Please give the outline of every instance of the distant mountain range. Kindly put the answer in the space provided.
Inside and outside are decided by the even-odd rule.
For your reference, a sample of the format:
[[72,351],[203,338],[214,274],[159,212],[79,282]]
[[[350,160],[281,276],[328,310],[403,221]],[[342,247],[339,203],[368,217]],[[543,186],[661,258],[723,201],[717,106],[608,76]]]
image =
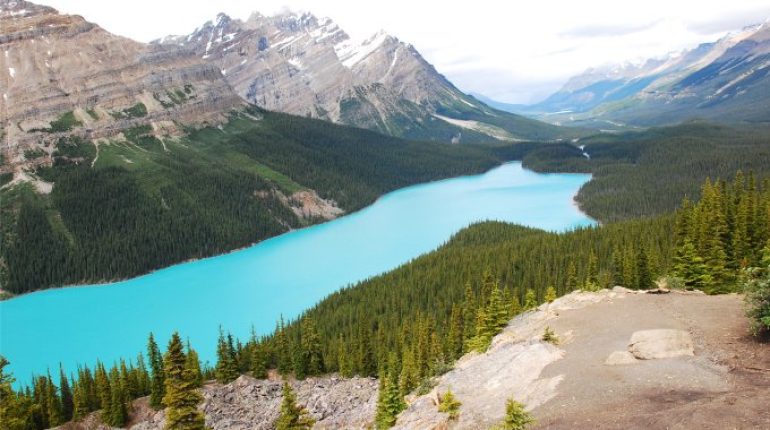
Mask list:
[[731,122],[767,122],[770,118],[770,24],[764,22],[729,34],[716,42],[702,44],[693,49],[671,54],[663,58],[649,59],[638,64],[627,63],[590,69],[570,79],[560,90],[539,103],[527,106],[502,104],[485,99],[480,99],[497,108],[519,113],[557,124],[585,125],[600,128],[673,124],[691,119],[704,119]]

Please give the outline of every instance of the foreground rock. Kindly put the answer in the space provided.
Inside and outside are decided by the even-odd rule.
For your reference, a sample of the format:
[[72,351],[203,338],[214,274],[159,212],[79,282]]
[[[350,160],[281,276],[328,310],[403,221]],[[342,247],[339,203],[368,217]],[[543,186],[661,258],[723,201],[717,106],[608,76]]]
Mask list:
[[[715,296],[676,292],[668,294],[645,294],[617,288],[596,293],[572,293],[513,320],[484,354],[471,354],[460,360],[455,369],[440,377],[431,393],[415,398],[398,420],[397,429],[488,429],[503,418],[505,400],[511,397],[525,404],[537,421],[536,428],[559,429],[595,428],[714,429],[734,428],[755,429],[770,428],[770,371],[770,354],[767,347],[749,338],[740,297],[735,295]],[[457,421],[449,421],[447,415],[437,411],[437,398],[450,388],[462,404]],[[546,327],[553,329],[560,340],[557,346],[540,341]]]
[[[207,428],[214,430],[244,430],[248,429],[261,430],[271,430],[279,414],[282,398],[280,381],[257,380],[248,376],[242,376],[228,385],[208,384],[203,389],[204,401],[201,407],[205,414]],[[365,429],[372,424],[375,413],[378,384],[374,378],[349,378],[326,377],[324,378],[311,378],[293,383],[300,404],[304,406],[317,421],[314,429]],[[133,430],[161,430],[165,422],[165,414],[161,411],[147,416],[141,421],[132,426]]]

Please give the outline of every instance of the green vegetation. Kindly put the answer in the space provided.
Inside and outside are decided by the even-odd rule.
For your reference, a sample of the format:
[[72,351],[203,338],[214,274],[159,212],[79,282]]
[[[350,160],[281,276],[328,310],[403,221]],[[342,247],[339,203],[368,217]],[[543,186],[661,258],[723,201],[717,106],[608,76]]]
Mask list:
[[111,116],[116,119],[120,119],[139,118],[146,116],[148,112],[146,106],[141,102],[120,111],[110,112]]
[[276,430],[310,430],[315,422],[309,415],[305,409],[297,404],[295,394],[288,382],[284,382],[283,389],[283,398],[279,417],[276,421],[275,426]]
[[[642,132],[631,132],[620,134],[604,134],[582,139],[578,143],[543,145],[532,144],[516,145],[499,149],[506,157],[523,158],[524,166],[542,172],[581,172],[593,174],[593,179],[582,188],[576,200],[589,215],[603,222],[609,222],[668,213],[674,210],[685,195],[694,200],[700,197],[700,186],[706,178],[730,177],[738,170],[757,172],[758,181],[770,174],[770,139],[764,128],[730,127],[700,123],[690,123],[678,126],[653,129]],[[577,145],[584,145],[590,159],[585,158]]]
[[443,413],[447,413],[450,420],[455,420],[459,417],[460,411],[461,402],[459,402],[451,391],[452,390],[447,390],[447,392],[440,396],[440,402],[438,406],[438,411]]
[[767,335],[770,331],[770,239],[763,250],[762,267],[747,269],[742,280],[742,287],[748,307],[747,314],[752,322],[752,330],[755,335],[760,336]]
[[150,126],[139,126],[123,131],[128,141],[99,145],[98,160],[95,145],[77,138],[60,139],[53,155],[53,166],[39,168],[36,175],[57,185],[49,196],[40,196],[26,185],[0,191],[3,246],[2,252],[6,265],[0,266],[0,276],[5,290],[18,293],[68,284],[100,281],[133,276],[188,259],[205,257],[254,243],[306,224],[309,220],[299,219],[273,190],[289,194],[309,187],[349,212],[364,207],[386,192],[409,185],[457,175],[481,172],[499,163],[501,159],[482,148],[448,146],[434,143],[409,142],[358,129],[287,115],[251,110],[260,120],[237,114],[224,127],[194,130],[183,140],[161,142],[151,134]]
[[692,204],[686,198],[676,215],[676,253],[673,274],[682,279],[686,289],[698,289],[711,293],[721,293],[733,291],[740,269],[760,266],[766,241],[770,238],[770,179],[760,186],[752,173],[747,179],[739,170],[732,183],[706,181],[703,187],[700,203]]
[[386,429],[391,427],[395,424],[398,414],[406,408],[406,404],[401,393],[399,385],[399,366],[397,366],[397,356],[391,352],[388,362],[382,369],[379,380],[379,391],[375,421],[377,429]]
[[524,405],[512,399],[508,399],[506,403],[506,412],[505,417],[501,423],[493,428],[495,430],[524,430],[535,423],[535,421],[529,413],[525,410]]
[[203,398],[197,389],[199,385],[197,377],[200,373],[199,363],[193,361],[191,365],[188,361],[189,355],[193,354],[193,350],[188,351],[188,356],[184,354],[182,343],[178,333],[173,333],[164,358],[165,388],[165,395],[162,402],[167,406],[165,430],[204,430],[204,417],[197,407]]
[[551,328],[547,326],[544,330],[541,340],[544,342],[550,343],[554,345],[558,345],[559,343],[559,339],[555,333]]
[[36,132],[55,133],[71,131],[73,128],[83,126],[82,122],[78,120],[75,116],[73,111],[68,111],[63,113],[55,120],[50,123],[50,127],[46,128],[38,129],[31,129],[30,132]]
[[92,119],[97,120],[99,120],[99,116],[95,110],[93,109],[87,109],[86,111]]

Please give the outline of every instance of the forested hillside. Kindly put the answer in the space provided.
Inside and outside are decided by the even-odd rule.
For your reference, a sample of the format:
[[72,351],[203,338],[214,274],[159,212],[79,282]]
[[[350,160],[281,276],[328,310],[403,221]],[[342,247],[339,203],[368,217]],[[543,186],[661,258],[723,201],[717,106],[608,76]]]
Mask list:
[[[524,166],[541,172],[577,172],[592,173],[594,178],[581,189],[576,199],[587,214],[603,222],[608,222],[666,213],[675,209],[685,195],[697,200],[700,195],[700,186],[707,177],[716,178],[731,178],[737,170],[754,171],[759,181],[770,174],[770,138],[766,127],[732,127],[703,123],[690,123],[678,126],[617,134],[601,134],[575,142],[550,145],[530,145],[507,148],[511,155],[522,157]],[[578,145],[584,146],[588,159]]]
[[262,379],[272,367],[283,375],[292,374],[297,378],[331,372],[346,375],[380,375],[381,390],[377,421],[380,428],[388,428],[404,405],[402,397],[414,391],[428,392],[431,377],[446,372],[463,353],[486,350],[494,336],[517,314],[576,289],[592,291],[618,284],[635,289],[652,288],[661,276],[669,286],[718,293],[737,291],[741,284],[749,286],[757,330],[770,330],[765,276],[770,259],[770,180],[759,183],[752,174],[738,173],[733,181],[706,181],[702,188],[703,198],[695,205],[686,198],[676,214],[615,223],[558,234],[497,222],[481,223],[460,231],[444,246],[393,271],[336,292],[292,322],[279,321],[274,334],[242,342],[222,332],[218,342],[215,368],[203,368],[190,345],[184,352],[178,336],[174,335],[164,358],[151,336],[147,346],[148,369],[143,356],[115,364],[109,371],[103,364],[78,370],[77,377],[65,373],[36,377],[30,390],[13,392],[11,375],[2,375],[3,362],[0,356],[0,387],[8,407],[1,412],[6,420],[15,420],[30,428],[43,429],[102,408],[104,421],[116,427],[126,423],[130,400],[149,394],[152,407],[169,406],[169,361],[184,369],[184,391],[175,394],[192,396],[205,378],[227,383],[245,372]]
[[96,282],[133,276],[181,261],[229,251],[322,219],[301,217],[292,208],[300,204],[290,199],[295,192],[313,189],[321,198],[320,204],[338,207],[347,212],[357,210],[389,191],[415,183],[483,171],[501,162],[486,149],[402,140],[367,131],[288,115],[257,110],[234,115],[224,127],[190,130],[186,138],[159,140],[151,135],[149,126],[138,126],[124,132],[125,139],[94,143],[73,137],[61,140],[53,157],[53,166],[37,169],[35,176],[54,185],[50,195],[36,193],[28,183],[1,190],[2,208],[2,289],[15,293],[82,282]]

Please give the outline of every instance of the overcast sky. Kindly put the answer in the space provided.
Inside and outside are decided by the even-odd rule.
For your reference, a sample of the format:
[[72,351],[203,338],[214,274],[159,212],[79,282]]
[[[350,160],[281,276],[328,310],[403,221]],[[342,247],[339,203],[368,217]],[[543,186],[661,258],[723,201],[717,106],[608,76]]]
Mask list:
[[770,0],[701,0],[697,1],[651,0],[637,2],[596,0],[566,1],[544,0],[525,1],[475,0],[461,2],[406,0],[354,1],[348,0],[224,0],[206,1],[184,0],[143,0],[121,1],[95,0],[37,0],[63,12],[81,15],[112,32],[142,41],[148,41],[169,34],[187,34],[219,12],[244,19],[255,10],[267,15],[290,9],[330,17],[354,38],[363,38],[381,29],[413,45],[442,73],[464,91],[480,93],[501,101],[516,103],[534,103],[555,91],[571,76],[593,66],[659,56],[719,38],[727,32],[770,19]]

